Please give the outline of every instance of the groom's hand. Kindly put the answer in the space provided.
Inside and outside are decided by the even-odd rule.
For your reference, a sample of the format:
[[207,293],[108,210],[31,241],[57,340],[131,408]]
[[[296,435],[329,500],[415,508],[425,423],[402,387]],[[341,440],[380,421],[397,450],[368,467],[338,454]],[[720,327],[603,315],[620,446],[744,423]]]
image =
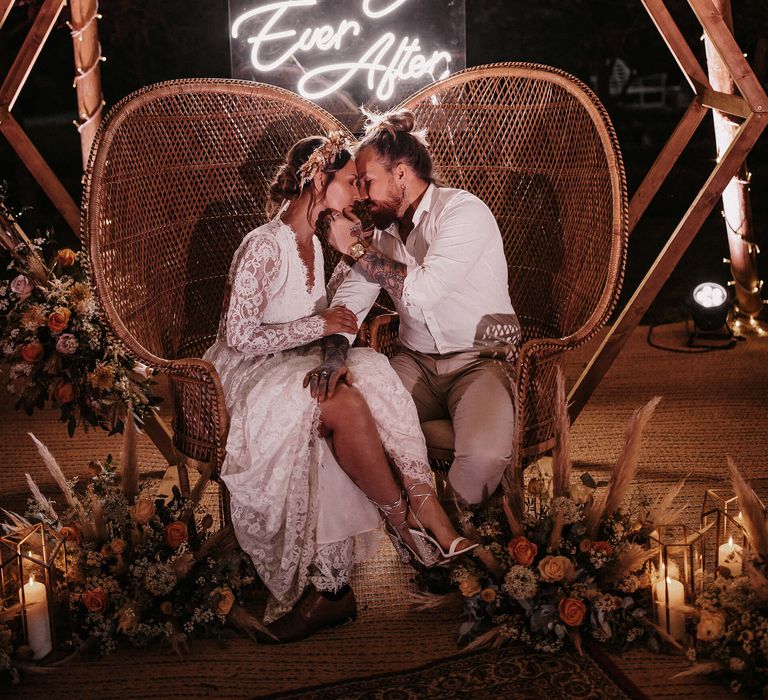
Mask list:
[[348,368],[342,358],[336,357],[331,358],[327,358],[318,366],[306,374],[304,378],[303,385],[305,388],[309,386],[312,397],[317,399],[320,402],[333,398],[339,381],[347,383],[352,379]]

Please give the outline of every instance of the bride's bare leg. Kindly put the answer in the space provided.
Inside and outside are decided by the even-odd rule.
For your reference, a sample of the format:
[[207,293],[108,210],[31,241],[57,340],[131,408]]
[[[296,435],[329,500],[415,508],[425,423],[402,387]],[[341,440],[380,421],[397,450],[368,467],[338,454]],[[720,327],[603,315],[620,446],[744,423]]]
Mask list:
[[[457,530],[442,506],[432,485],[427,483],[415,481],[406,477],[404,481],[412,510],[409,520],[414,527],[422,526],[431,532],[446,551],[450,545],[456,538],[463,537]],[[459,544],[458,550],[464,549],[471,544],[469,540]],[[418,518],[413,514],[418,513]]]
[[[396,481],[391,467],[380,440],[375,422],[365,401],[360,393],[352,387],[339,384],[333,397],[320,402],[321,415],[323,427],[332,433],[333,447],[338,463],[370,500],[378,504],[393,504],[401,494],[401,488]],[[400,526],[397,531],[410,546],[415,546],[407,527]],[[405,522],[406,513],[404,501],[402,515],[394,515],[391,524],[397,526]]]

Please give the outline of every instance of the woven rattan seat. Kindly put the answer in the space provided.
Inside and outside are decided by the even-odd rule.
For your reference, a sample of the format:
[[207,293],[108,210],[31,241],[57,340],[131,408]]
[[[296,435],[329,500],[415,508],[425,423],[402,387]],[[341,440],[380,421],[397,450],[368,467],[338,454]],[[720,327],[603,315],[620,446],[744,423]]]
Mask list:
[[[554,429],[553,416],[556,371],[564,352],[586,342],[605,324],[618,298],[625,264],[627,236],[627,200],[623,165],[615,133],[604,107],[584,84],[562,71],[541,65],[510,63],[468,69],[425,88],[401,104],[415,113],[417,124],[427,129],[433,160],[443,184],[472,191],[489,205],[501,229],[509,270],[509,292],[522,326],[523,346],[516,367],[519,408],[519,461],[542,454],[553,446]],[[442,462],[452,459],[453,433],[449,420],[424,424],[431,457]],[[396,315],[383,316],[372,324],[372,346],[391,355],[396,350]]]
[[235,250],[247,232],[266,222],[267,187],[291,145],[301,137],[345,128],[327,112],[289,92],[276,87],[231,80],[183,80],[154,85],[134,93],[113,108],[101,127],[87,173],[82,223],[84,246],[90,253],[92,281],[109,326],[120,344],[136,359],[155,370],[168,375],[173,414],[173,438],[180,465],[193,465],[215,479],[225,454],[228,419],[220,382],[213,366],[199,358],[215,340],[228,270]]

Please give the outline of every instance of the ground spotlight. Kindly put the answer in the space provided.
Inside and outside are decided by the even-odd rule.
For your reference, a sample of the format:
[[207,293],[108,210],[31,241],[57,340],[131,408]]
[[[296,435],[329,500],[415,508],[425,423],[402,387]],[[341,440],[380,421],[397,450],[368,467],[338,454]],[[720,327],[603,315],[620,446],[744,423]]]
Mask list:
[[688,305],[689,314],[693,324],[693,329],[689,329],[689,338],[688,345],[693,345],[697,339],[702,338],[712,341],[726,341],[729,347],[734,336],[727,324],[727,320],[731,302],[726,288],[715,282],[703,282],[693,289]]

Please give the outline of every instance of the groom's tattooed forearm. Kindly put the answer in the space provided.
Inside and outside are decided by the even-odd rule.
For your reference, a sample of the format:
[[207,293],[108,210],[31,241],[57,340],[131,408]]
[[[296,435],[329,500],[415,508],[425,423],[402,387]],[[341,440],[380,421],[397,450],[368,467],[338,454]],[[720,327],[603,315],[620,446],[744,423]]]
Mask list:
[[384,290],[388,292],[393,299],[402,299],[403,287],[407,272],[406,266],[387,257],[371,247],[357,260],[373,279],[377,281]]
[[349,342],[347,338],[338,334],[328,336],[322,339],[322,346],[324,353],[324,360],[328,361],[333,360],[340,360],[343,364],[346,360],[347,353],[349,348]]

